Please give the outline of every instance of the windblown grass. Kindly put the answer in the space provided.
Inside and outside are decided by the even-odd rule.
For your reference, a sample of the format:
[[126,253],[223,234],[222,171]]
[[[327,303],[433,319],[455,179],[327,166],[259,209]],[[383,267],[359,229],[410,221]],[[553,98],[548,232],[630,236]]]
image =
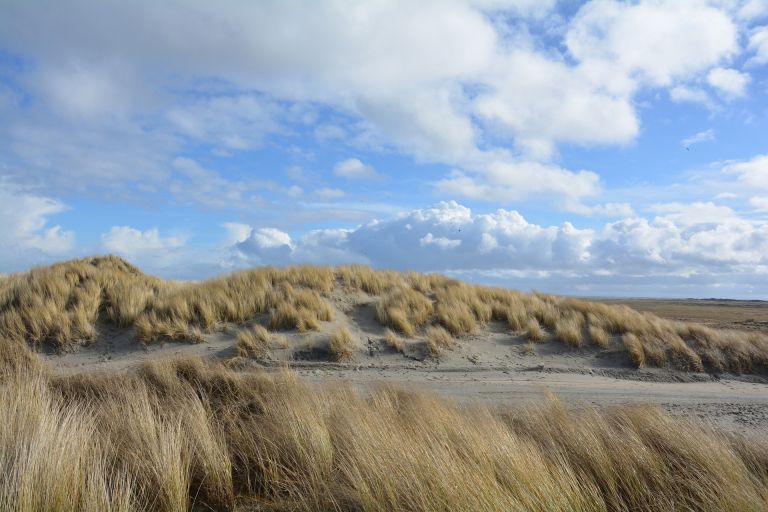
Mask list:
[[329,345],[329,353],[332,359],[336,361],[347,361],[353,357],[356,346],[354,338],[350,332],[346,327],[341,327],[335,331],[331,337]]
[[545,340],[546,336],[538,321],[534,317],[530,317],[527,321],[526,326],[525,337],[529,340],[535,342],[540,342]]
[[397,288],[383,296],[377,305],[376,312],[377,318],[382,324],[401,332],[410,337],[414,335],[417,329],[427,323],[433,313],[433,305],[431,300],[421,293],[413,289],[407,288]]
[[252,357],[256,358],[263,357],[268,351],[271,339],[271,335],[267,329],[262,326],[257,324],[251,328],[239,331],[236,337],[236,350],[241,357]]
[[442,353],[443,349],[452,347],[455,343],[454,339],[446,329],[440,326],[429,326],[426,331],[426,344],[428,352],[431,356],[436,357]]
[[[100,327],[111,324],[135,330],[136,339],[144,344],[164,339],[200,342],[205,334],[228,323],[252,322],[258,315],[266,315],[271,329],[315,330],[334,318],[331,302],[336,294],[350,292],[370,294],[376,298],[376,318],[383,325],[410,338],[424,333],[425,327],[439,323],[454,337],[462,337],[491,321],[504,322],[509,329],[534,341],[545,341],[545,328],[557,341],[576,347],[586,345],[586,333],[594,346],[624,350],[635,365],[641,364],[699,371],[748,373],[768,371],[768,335],[757,332],[715,330],[696,324],[671,321],[620,306],[539,294],[525,294],[510,290],[468,285],[440,275],[375,271],[364,266],[325,267],[303,266],[276,269],[270,267],[248,270],[197,283],[174,283],[147,276],[120,258],[111,256],[70,261],[0,278],[0,337],[37,346],[47,344],[62,352],[97,340]],[[629,343],[610,343],[630,334]]]
[[405,353],[405,343],[402,338],[390,329],[386,329],[385,334],[385,342],[388,347],[396,352],[401,353]]
[[[289,373],[261,374],[192,359],[154,362],[128,373],[67,376],[51,374],[22,363],[0,367],[0,510],[134,511],[229,510],[324,510],[357,511],[410,510],[650,511],[665,510],[726,511],[763,510],[768,506],[768,444],[670,418],[651,406],[568,410],[556,401],[519,408],[474,403],[462,405],[430,395],[383,387],[363,393],[344,383],[311,387]],[[19,356],[19,346],[0,345],[5,362]]]

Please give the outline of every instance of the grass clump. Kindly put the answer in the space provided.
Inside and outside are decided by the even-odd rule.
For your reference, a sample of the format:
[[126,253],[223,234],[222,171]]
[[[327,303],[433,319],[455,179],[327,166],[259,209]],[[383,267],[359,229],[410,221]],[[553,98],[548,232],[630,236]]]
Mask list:
[[346,327],[338,328],[331,337],[329,345],[329,353],[332,359],[339,362],[346,361],[352,358],[355,350],[355,344],[353,336]]
[[382,297],[376,308],[376,316],[379,322],[410,337],[414,336],[416,331],[428,321],[433,313],[433,306],[432,301],[418,291],[407,288],[398,288]]
[[446,329],[440,326],[429,326],[426,331],[426,344],[428,352],[432,357],[437,357],[442,353],[443,349],[452,347],[455,343],[454,339]]
[[595,345],[601,348],[607,348],[609,345],[609,336],[606,330],[598,323],[591,319],[589,323],[588,331],[591,342]]
[[390,329],[386,329],[385,334],[385,342],[388,347],[394,351],[398,353],[405,353],[405,343],[402,338]]
[[526,322],[525,338],[531,341],[536,342],[540,342],[546,340],[546,335],[544,331],[538,321],[535,317],[529,317]]
[[438,303],[436,309],[438,321],[454,336],[460,336],[471,333],[476,327],[476,319],[474,314],[468,305],[457,302],[452,302],[448,303]]
[[622,342],[632,362],[637,368],[641,368],[645,366],[646,356],[643,345],[635,334],[631,333],[627,333],[622,336]]
[[583,335],[582,331],[583,319],[580,315],[570,314],[571,315],[563,316],[558,319],[555,325],[555,337],[560,341],[572,347],[579,347],[582,345]]
[[236,337],[236,350],[241,357],[246,357],[259,358],[264,356],[268,351],[271,339],[271,336],[268,330],[262,326],[257,324],[251,328],[239,331]]

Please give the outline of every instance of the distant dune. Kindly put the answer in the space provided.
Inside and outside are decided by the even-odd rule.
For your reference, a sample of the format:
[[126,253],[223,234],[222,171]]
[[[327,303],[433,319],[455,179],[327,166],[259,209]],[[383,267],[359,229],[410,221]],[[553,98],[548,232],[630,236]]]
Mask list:
[[170,282],[146,275],[119,257],[109,256],[70,261],[13,275],[0,281],[0,336],[59,353],[79,352],[84,347],[115,347],[110,360],[167,340],[195,344],[206,341],[219,348],[229,344],[233,350],[220,355],[268,359],[357,361],[373,354],[390,356],[393,362],[411,359],[451,360],[455,347],[481,348],[475,339],[498,341],[485,351],[508,351],[507,345],[523,344],[528,355],[568,348],[609,366],[652,367],[690,372],[764,373],[768,367],[768,334],[759,330],[713,329],[694,322],[675,321],[619,305],[470,285],[438,275],[374,271],[364,266],[259,268],[197,283]]

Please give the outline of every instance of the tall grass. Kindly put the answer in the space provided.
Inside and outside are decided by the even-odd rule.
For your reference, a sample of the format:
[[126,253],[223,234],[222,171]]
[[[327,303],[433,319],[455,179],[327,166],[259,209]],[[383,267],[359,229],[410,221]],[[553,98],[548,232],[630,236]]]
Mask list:
[[268,330],[262,326],[257,324],[251,328],[239,331],[236,336],[236,350],[241,357],[251,357],[256,358],[263,357],[268,351],[272,337]]
[[329,344],[329,355],[336,361],[347,361],[353,357],[356,346],[356,344],[353,336],[346,327],[341,327],[335,331],[331,337]]
[[[67,376],[52,374],[22,363],[0,367],[0,510],[134,511],[229,510],[339,510],[360,511],[415,510],[650,511],[665,510],[727,511],[764,510],[768,504],[768,446],[764,440],[750,440],[670,418],[651,406],[566,409],[555,400],[522,408],[461,403],[385,386],[363,392],[343,383],[310,386],[289,373],[261,374],[191,359],[154,362],[128,373]],[[3,360],[9,361],[20,354],[13,346]]]
[[[44,343],[62,351],[98,340],[100,327],[112,325],[134,330],[138,342],[149,343],[162,339],[198,342],[209,332],[229,323],[241,324],[265,316],[271,329],[317,330],[334,316],[333,300],[343,293],[363,293],[375,298],[377,321],[408,338],[424,335],[427,326],[438,324],[459,339],[491,321],[502,322],[512,331],[535,341],[546,341],[545,331],[553,334],[552,339],[576,347],[585,345],[587,332],[592,343],[601,348],[623,349],[635,364],[674,367],[682,370],[744,373],[768,371],[768,336],[755,332],[715,330],[696,324],[671,321],[625,307],[539,294],[525,294],[511,290],[468,285],[439,275],[377,271],[361,266],[326,267],[302,266],[279,269],[268,267],[248,270],[197,283],[174,283],[147,276],[120,258],[110,256],[70,261],[0,278],[0,336],[39,347]],[[610,344],[630,334],[629,342]]]

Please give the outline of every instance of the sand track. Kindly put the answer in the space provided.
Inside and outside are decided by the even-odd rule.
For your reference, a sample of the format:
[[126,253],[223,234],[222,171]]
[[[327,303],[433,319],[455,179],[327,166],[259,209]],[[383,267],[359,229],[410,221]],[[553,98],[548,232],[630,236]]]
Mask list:
[[[319,332],[279,332],[286,348],[275,348],[262,360],[243,360],[243,365],[274,371],[287,364],[300,375],[313,382],[344,379],[363,387],[387,384],[409,389],[430,391],[461,400],[479,399],[500,403],[522,403],[543,398],[552,393],[570,406],[591,404],[605,406],[636,402],[655,403],[672,415],[688,417],[749,435],[768,435],[768,375],[714,375],[655,368],[635,369],[630,366],[626,354],[617,347],[605,350],[588,347],[573,349],[553,340],[533,345],[493,323],[477,334],[460,339],[455,347],[447,350],[437,359],[426,356],[423,339],[407,339],[405,354],[396,353],[384,344],[384,329],[376,322],[372,303],[355,304],[335,304],[335,321],[323,323]],[[237,355],[234,348],[236,331],[248,325],[230,325],[217,332],[206,335],[206,343],[157,343],[143,347],[134,340],[132,331],[103,327],[99,341],[74,353],[44,356],[50,364],[64,373],[87,371],[121,371],[158,358],[194,356],[229,359]],[[329,361],[326,351],[329,334],[343,326],[348,327],[359,344],[352,361],[343,364]]]

